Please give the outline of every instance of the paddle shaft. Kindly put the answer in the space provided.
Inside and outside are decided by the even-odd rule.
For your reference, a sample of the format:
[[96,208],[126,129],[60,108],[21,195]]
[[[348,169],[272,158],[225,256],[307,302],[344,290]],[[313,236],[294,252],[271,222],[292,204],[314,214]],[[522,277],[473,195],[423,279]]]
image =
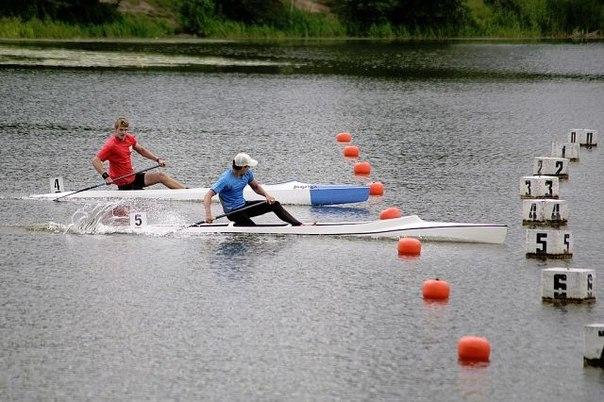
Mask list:
[[[263,201],[259,203],[255,203],[241,208],[219,215],[212,220],[216,220],[230,215],[239,212],[246,210],[266,202],[268,201]],[[187,227],[195,227],[205,223],[208,223],[204,220],[192,224]]]
[[[109,185],[109,184],[105,182],[100,184],[95,185],[75,191],[65,195],[53,199],[53,201],[57,201],[65,197],[71,196],[76,194],[96,188],[104,186]],[[114,181],[118,180],[141,173],[160,167],[159,163],[158,165],[153,166],[139,171],[118,177],[112,180]]]

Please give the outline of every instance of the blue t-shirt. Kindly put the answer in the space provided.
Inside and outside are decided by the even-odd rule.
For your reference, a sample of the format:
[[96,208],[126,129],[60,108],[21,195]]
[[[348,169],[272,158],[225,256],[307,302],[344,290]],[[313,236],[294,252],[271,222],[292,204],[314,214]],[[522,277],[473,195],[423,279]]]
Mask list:
[[243,196],[243,190],[250,182],[254,180],[254,176],[250,168],[243,176],[238,177],[234,174],[233,170],[229,168],[223,173],[217,181],[213,184],[211,188],[215,193],[219,195],[224,211],[227,212],[243,207],[245,204],[245,200]]

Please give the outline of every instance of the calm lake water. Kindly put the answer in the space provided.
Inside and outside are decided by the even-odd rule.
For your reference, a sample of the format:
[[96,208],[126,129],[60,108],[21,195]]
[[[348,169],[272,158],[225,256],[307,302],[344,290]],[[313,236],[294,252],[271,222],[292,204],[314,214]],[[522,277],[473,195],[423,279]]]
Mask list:
[[[569,128],[604,129],[604,43],[488,42],[406,43],[351,41],[238,43],[189,41],[181,43],[24,43],[0,42],[0,131],[3,141],[0,160],[0,347],[0,400],[206,399],[227,400],[602,400],[604,370],[583,367],[583,325],[604,321],[604,304],[554,306],[540,302],[540,270],[549,266],[596,269],[596,292],[603,298],[604,172],[601,146],[581,151],[581,161],[571,164],[568,181],[561,183],[561,198],[568,200],[576,251],[572,261],[526,259],[518,184],[521,177],[532,174],[533,157],[549,155],[552,141],[566,139]],[[505,245],[425,243],[419,259],[398,258],[395,241],[336,238],[237,235],[200,237],[105,235],[97,233],[97,213],[112,209],[109,204],[76,202],[53,203],[22,199],[30,194],[49,192],[49,178],[62,175],[69,190],[100,183],[90,163],[120,114],[129,116],[140,142],[168,160],[167,172],[192,187],[209,185],[227,166],[234,153],[246,151],[261,162],[254,171],[261,182],[272,183],[293,179],[311,183],[352,183],[380,180],[386,185],[385,195],[362,204],[337,207],[288,207],[300,220],[371,220],[390,205],[428,220],[505,223],[510,227]],[[150,223],[190,223],[203,219],[200,203],[138,202],[130,206],[147,212]],[[464,366],[457,363],[457,340],[464,335],[486,336],[492,344],[491,362],[484,366]],[[356,178],[334,135],[346,129],[374,169],[369,179]],[[426,303],[421,298],[421,282],[438,276],[452,284],[452,297],[444,304]],[[153,164],[137,156],[134,163],[138,170]],[[81,223],[66,234],[66,228],[75,220]]]

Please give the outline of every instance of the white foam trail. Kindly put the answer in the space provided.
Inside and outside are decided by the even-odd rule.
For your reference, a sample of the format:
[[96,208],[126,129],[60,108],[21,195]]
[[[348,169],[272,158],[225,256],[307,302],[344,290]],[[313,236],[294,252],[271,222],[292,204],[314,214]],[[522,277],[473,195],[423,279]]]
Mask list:
[[[140,200],[125,200],[121,199],[108,203],[88,203],[78,208],[72,215],[69,222],[65,223],[49,222],[42,225],[35,225],[28,228],[34,231],[47,231],[55,233],[72,234],[142,234],[154,236],[168,236],[172,234],[182,235],[181,230],[189,225],[188,220],[176,211],[172,210],[164,210],[154,202],[150,205],[141,204]],[[155,221],[153,226],[139,229],[130,227],[129,217],[130,212],[145,210]]]
[[65,226],[64,233],[87,234],[107,234],[116,232],[116,226],[121,225],[128,224],[128,214],[130,206],[120,201],[108,204],[85,205],[79,209],[72,215],[70,223]]

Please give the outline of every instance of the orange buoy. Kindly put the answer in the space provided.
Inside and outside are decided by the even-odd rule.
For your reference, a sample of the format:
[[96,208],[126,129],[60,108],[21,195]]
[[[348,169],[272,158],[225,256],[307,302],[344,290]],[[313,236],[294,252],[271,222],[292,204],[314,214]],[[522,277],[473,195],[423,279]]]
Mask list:
[[440,300],[444,300],[449,298],[450,288],[449,284],[445,281],[444,281],[437,278],[424,281],[422,288],[422,294],[424,299]]
[[384,186],[381,182],[377,181],[379,182],[373,182],[369,184],[370,192],[369,190],[370,195],[375,196],[379,196],[383,195],[384,191]]
[[369,175],[371,171],[371,166],[369,162],[356,162],[354,165],[354,173],[358,175]]
[[412,256],[417,256],[421,254],[421,243],[418,239],[412,238],[400,238],[397,246],[399,255]]
[[483,362],[489,362],[490,352],[491,349],[489,341],[485,337],[471,336],[463,336],[458,342],[458,356],[459,360],[466,363]]
[[359,155],[359,149],[358,147],[353,145],[349,145],[344,147],[343,152],[344,156],[349,157],[358,157]]
[[400,209],[396,207],[391,207],[381,211],[379,216],[380,220],[391,219],[398,218],[402,216],[402,213]]
[[336,137],[337,142],[350,142],[352,138],[351,134],[347,132],[341,132],[337,134]]

